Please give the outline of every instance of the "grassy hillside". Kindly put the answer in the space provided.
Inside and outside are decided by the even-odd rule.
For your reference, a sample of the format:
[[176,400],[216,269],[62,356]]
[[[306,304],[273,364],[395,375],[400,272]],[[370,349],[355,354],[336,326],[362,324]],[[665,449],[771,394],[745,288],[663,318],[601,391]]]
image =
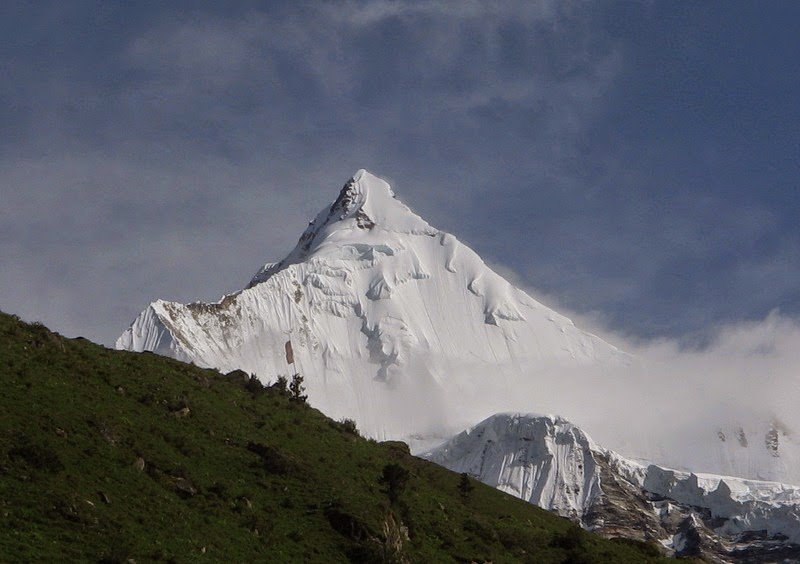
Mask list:
[[378,443],[358,437],[350,426],[335,422],[277,389],[245,384],[243,376],[227,376],[153,355],[112,351],[81,339],[65,339],[42,326],[22,323],[15,316],[0,316],[0,561],[194,561],[446,562],[450,561],[639,562],[660,560],[653,547],[624,541],[608,541],[582,531],[565,520],[478,483],[466,495],[459,490],[459,475],[409,455],[403,443]]

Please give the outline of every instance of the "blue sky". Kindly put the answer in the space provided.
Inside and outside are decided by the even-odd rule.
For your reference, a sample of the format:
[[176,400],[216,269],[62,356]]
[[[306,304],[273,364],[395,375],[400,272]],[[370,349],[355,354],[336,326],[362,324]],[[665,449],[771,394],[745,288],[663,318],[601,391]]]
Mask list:
[[451,2],[239,3],[83,2],[3,2],[0,19],[0,307],[67,333],[110,343],[151,299],[208,300],[242,287],[260,264],[288,253],[306,224],[356,169],[364,167],[391,180],[399,197],[434,225],[457,235],[493,265],[554,305],[598,320],[609,329],[636,338],[698,336],[722,324],[762,319],[774,308],[793,318],[800,312],[800,13],[796,2]]

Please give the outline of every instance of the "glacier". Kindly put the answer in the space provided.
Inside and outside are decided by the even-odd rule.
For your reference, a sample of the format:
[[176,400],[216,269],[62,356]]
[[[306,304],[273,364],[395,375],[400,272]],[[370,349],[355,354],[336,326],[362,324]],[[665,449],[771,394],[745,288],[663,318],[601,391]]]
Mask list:
[[[561,413],[601,437],[606,445],[624,454],[679,468],[800,484],[800,449],[792,430],[761,416],[740,421],[738,416],[692,433],[692,444],[678,452],[658,436],[644,436],[632,422],[626,436],[598,432],[605,419],[624,419],[625,412],[605,414],[602,407],[608,397],[622,393],[638,359],[575,325],[571,320],[529,296],[488,267],[476,253],[451,234],[436,229],[398,200],[387,182],[362,169],[343,186],[336,199],[312,220],[292,251],[284,259],[263,265],[243,288],[212,303],[180,303],[158,299],[149,305],[115,343],[118,349],[153,352],[226,372],[240,368],[267,383],[296,370],[303,374],[310,403],[332,418],[353,418],[363,434],[378,439],[406,440],[415,452],[424,451],[496,412],[531,409]],[[580,407],[588,402],[601,406],[599,421],[584,421]],[[284,349],[287,340],[292,343],[296,365],[287,367]],[[661,424],[665,437],[678,421],[665,418]]]

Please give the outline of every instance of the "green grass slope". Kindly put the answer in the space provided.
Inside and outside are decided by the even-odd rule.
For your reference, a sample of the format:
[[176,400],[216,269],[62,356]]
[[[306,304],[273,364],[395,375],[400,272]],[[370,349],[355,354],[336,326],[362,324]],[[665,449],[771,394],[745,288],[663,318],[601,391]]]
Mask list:
[[[13,316],[0,316],[0,561],[189,562],[328,562],[351,561],[376,562],[645,562],[661,560],[653,547],[631,542],[606,540],[582,531],[565,520],[476,482],[466,495],[459,490],[459,475],[409,455],[403,443],[379,443],[359,437],[349,426],[334,421],[277,389],[244,384],[243,380],[153,355],[111,351],[82,339],[68,340],[37,324],[25,324]],[[391,493],[382,476],[388,466],[401,474],[408,471],[408,481],[397,480]]]

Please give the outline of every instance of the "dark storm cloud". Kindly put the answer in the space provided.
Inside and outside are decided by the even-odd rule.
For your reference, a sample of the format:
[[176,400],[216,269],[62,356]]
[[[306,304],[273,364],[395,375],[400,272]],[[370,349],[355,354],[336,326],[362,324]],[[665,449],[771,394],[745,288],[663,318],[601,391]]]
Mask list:
[[635,336],[678,335],[703,330],[718,322],[762,317],[776,306],[793,313],[800,302],[795,282],[800,268],[797,225],[797,108],[797,46],[789,29],[735,23],[735,14],[779,23],[791,21],[777,4],[773,14],[751,15],[741,6],[731,15],[661,3],[605,5],[555,2],[374,2],[259,4],[144,3],[134,8],[84,2],[5,6],[2,20],[0,107],[0,306],[73,335],[80,334],[109,343],[148,302],[157,297],[182,300],[211,299],[242,286],[259,264],[288,252],[305,224],[357,168],[365,167],[392,180],[399,196],[436,226],[453,232],[490,260],[519,273],[525,281],[571,309],[601,316],[616,330]]

